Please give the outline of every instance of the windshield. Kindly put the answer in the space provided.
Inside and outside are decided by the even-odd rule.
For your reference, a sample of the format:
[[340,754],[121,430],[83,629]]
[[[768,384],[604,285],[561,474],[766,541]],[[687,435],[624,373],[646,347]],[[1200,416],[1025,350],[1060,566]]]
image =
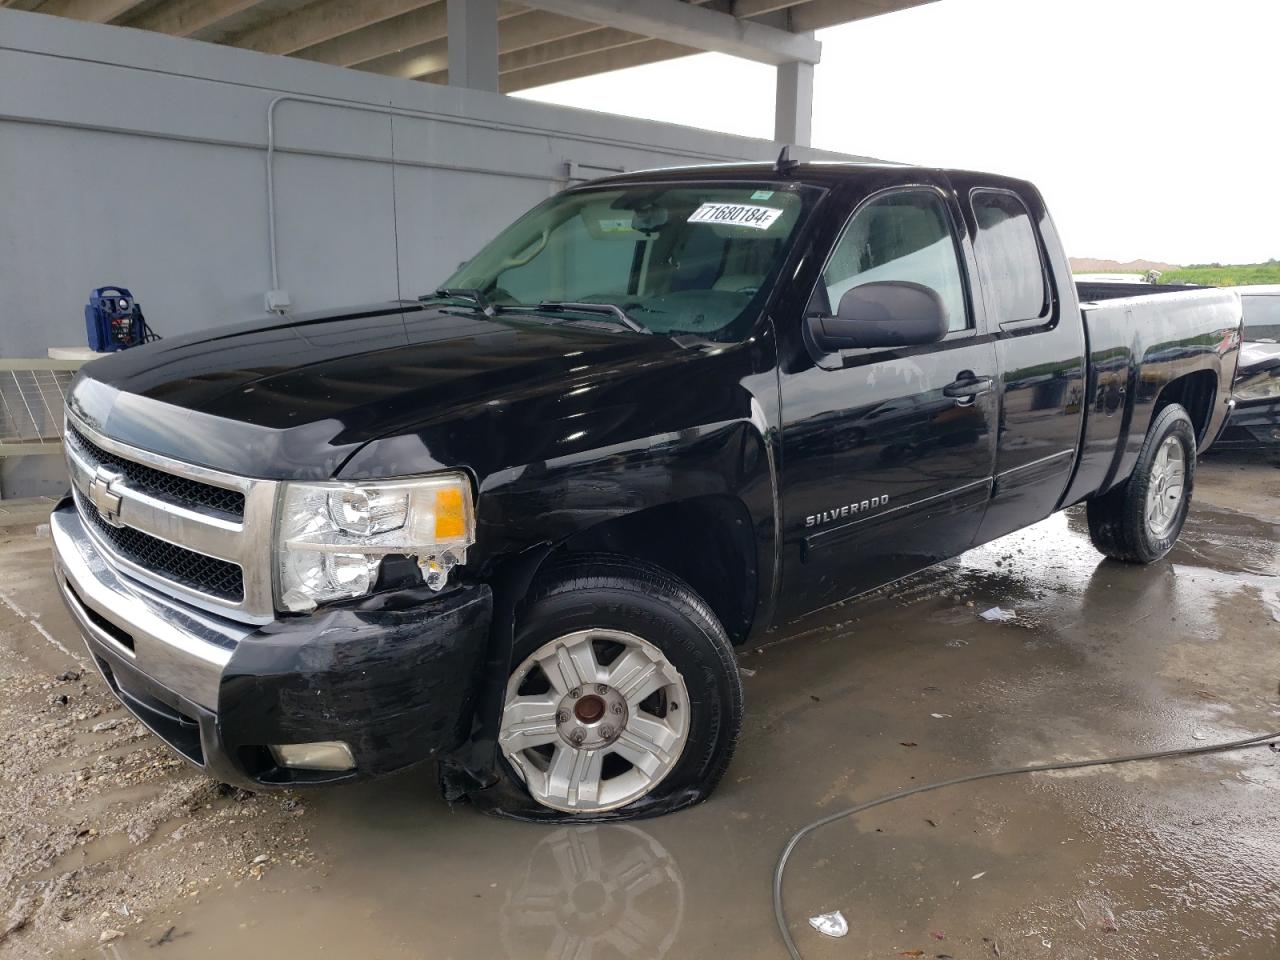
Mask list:
[[693,185],[685,184],[653,184],[562,193],[537,207],[502,233],[441,286],[446,289],[479,291],[494,307],[549,304],[596,304],[616,306],[653,333],[736,334],[734,321],[747,321],[763,304],[805,211],[822,191],[812,188],[778,184]]

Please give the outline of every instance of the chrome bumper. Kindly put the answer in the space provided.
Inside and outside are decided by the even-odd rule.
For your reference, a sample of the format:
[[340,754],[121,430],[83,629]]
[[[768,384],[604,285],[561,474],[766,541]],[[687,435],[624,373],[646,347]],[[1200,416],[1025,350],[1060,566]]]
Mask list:
[[[375,596],[362,603],[329,608],[317,617],[280,618],[265,629],[214,615],[159,593],[116,569],[98,548],[69,497],[50,515],[55,574],[66,603],[107,686],[133,715],[178,753],[215,779],[253,789],[308,786],[380,776],[458,748],[471,728],[478,685],[490,635],[493,598],[488,584],[461,584],[439,596],[425,586]],[[278,767],[269,746],[342,740],[354,752],[356,768],[339,772]]]
[[55,573],[65,601],[95,656],[122,661],[190,702],[216,713],[222,672],[239,642],[258,628],[251,625],[224,620],[168,598],[114,571],[88,534],[75,508],[66,502],[50,516]]

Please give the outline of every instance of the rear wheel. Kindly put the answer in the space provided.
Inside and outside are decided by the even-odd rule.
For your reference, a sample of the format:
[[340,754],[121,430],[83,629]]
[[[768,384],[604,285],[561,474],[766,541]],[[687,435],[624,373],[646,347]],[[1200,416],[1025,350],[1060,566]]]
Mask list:
[[518,628],[513,660],[517,664],[506,687],[499,743],[509,774],[543,807],[571,814],[592,815],[615,811],[636,812],[678,795],[681,807],[706,797],[722,775],[736,743],[742,712],[741,687],[731,646],[717,619],[689,587],[658,568],[610,556],[592,556],[555,568],[531,594]]
[[1176,542],[1189,511],[1196,464],[1196,443],[1193,425],[1185,409],[1178,404],[1171,404],[1160,411],[1149,430],[1132,473],[1127,480],[1107,493],[1088,502],[1087,513],[1091,539],[1097,549],[1112,559],[1136,563],[1150,563],[1164,556]]

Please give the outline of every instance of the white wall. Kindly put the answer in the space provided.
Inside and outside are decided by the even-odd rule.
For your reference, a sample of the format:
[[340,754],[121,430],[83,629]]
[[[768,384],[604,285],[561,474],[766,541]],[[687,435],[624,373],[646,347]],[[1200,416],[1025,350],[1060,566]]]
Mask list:
[[437,86],[119,28],[0,9],[0,357],[42,357],[48,346],[84,343],[83,306],[92,287],[117,283],[132,288],[157,333],[172,334],[261,315],[270,279],[265,177],[266,115],[270,100],[284,92],[413,111],[413,118],[286,101],[277,108],[276,197],[280,285],[290,293],[296,311],[417,295],[431,288],[515,215],[567,184],[566,162],[625,169],[775,157],[778,147],[768,142],[527,102],[490,93]]

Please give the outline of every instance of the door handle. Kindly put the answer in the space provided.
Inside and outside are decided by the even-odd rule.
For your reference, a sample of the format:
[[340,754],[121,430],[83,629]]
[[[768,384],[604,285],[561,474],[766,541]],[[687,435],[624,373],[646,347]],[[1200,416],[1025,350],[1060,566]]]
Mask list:
[[942,391],[944,396],[956,400],[958,406],[967,406],[972,405],[977,396],[990,391],[993,387],[994,380],[990,377],[979,377],[969,376],[962,379],[958,379],[945,386]]

